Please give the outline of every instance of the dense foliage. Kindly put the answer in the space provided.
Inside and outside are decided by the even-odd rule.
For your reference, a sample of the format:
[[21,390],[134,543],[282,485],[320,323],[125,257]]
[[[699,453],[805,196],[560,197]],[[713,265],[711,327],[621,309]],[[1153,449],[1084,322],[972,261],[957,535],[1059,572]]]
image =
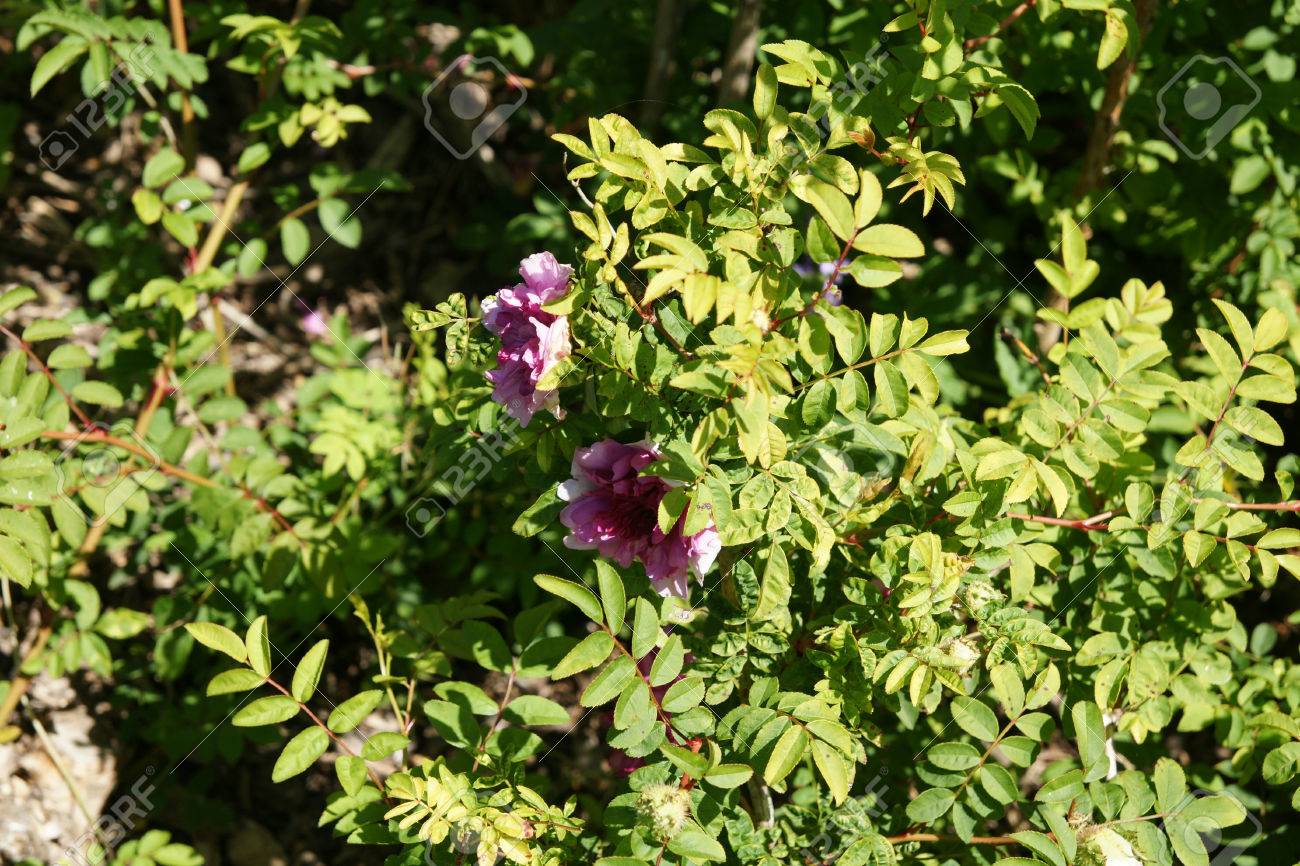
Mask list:
[[[188,836],[234,820],[240,808],[222,777],[242,766],[284,788],[360,863],[746,863],[1261,864],[1289,861],[1300,826],[1300,668],[1296,664],[1300,507],[1283,429],[1295,429],[1297,128],[1294,44],[1300,6],[1056,0],[929,3],[791,4],[749,21],[758,4],[579,4],[534,28],[400,2],[266,14],[237,3],[32,8],[11,23],[27,92],[76,106],[23,147],[42,183],[80,198],[74,292],[15,284],[0,295],[0,571],[13,671],[0,693],[0,749],[46,739],[32,679],[74,677],[128,747],[121,791],[147,766],[157,790],[138,819],[110,822],[65,859],[122,863],[201,864]],[[310,363],[280,380],[246,345],[263,303],[290,294]],[[378,314],[321,313],[319,303],[391,278]],[[431,248],[435,285],[390,261],[417,239]],[[498,114],[467,122],[453,85],[490,91]],[[627,37],[599,56],[590,32],[622,25]]]

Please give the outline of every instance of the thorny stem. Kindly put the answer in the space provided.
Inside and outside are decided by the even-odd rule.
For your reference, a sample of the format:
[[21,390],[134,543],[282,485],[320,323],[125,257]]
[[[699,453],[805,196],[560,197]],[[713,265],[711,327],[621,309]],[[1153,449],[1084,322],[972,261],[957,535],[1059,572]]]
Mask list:
[[1003,327],[1000,335],[1003,340],[1017,349],[1027,361],[1037,368],[1045,383],[1051,385],[1051,379],[1047,371],[1044,367],[1039,356],[1030,349],[1024,342],[1008,329]]

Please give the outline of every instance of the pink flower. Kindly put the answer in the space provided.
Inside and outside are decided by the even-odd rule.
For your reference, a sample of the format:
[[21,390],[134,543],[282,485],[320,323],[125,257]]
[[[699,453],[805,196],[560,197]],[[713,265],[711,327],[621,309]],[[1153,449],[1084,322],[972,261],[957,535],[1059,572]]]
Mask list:
[[659,594],[686,597],[689,590],[688,574],[694,573],[699,580],[709,571],[722,545],[714,524],[688,537],[683,532],[686,515],[682,515],[667,534],[658,527],[657,507],[671,488],[669,482],[655,476],[641,476],[639,471],[660,457],[649,443],[624,444],[606,438],[576,452],[572,464],[573,479],[560,485],[559,497],[569,503],[560,514],[561,522],[572,531],[563,541],[570,549],[591,549],[627,568],[635,560],[641,561]]
[[301,318],[301,324],[303,329],[309,336],[318,337],[322,336],[328,332],[329,328],[325,318],[320,311],[310,310]]
[[494,386],[492,398],[525,427],[529,423],[534,413],[545,407],[557,418],[564,418],[564,411],[558,406],[558,391],[537,389],[537,383],[571,353],[570,334],[567,318],[546,312],[541,307],[567,294],[572,268],[561,264],[549,253],[537,253],[521,261],[520,271],[525,283],[501,290],[481,303],[484,325],[501,339],[497,368],[486,374]]

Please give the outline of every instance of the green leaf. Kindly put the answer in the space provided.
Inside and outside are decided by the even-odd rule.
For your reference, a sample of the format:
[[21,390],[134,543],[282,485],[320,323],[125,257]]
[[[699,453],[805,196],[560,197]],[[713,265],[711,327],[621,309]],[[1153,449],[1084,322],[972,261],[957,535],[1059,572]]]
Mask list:
[[625,655],[620,655],[595,677],[580,696],[580,704],[587,707],[600,706],[612,700],[620,694],[626,686],[637,674],[635,663]]
[[52,369],[80,369],[92,366],[93,360],[88,351],[80,345],[68,343],[57,346],[51,353],[46,364]]
[[788,603],[791,593],[791,575],[787,557],[780,546],[774,544],[769,549],[762,577],[758,602],[749,619],[756,621],[766,619],[775,611]]
[[341,755],[336,759],[335,766],[336,774],[341,786],[346,794],[354,797],[366,784],[368,777],[365,760],[357,756],[349,755]]
[[677,855],[697,860],[726,861],[726,852],[722,845],[711,836],[692,826],[678,832],[668,841],[668,850]]
[[625,590],[622,578],[614,568],[603,560],[597,560],[596,564],[600,597],[607,625],[612,633],[617,634],[622,628],[627,606]]
[[33,574],[33,568],[31,560],[26,551],[19,542],[9,536],[0,536],[0,574],[12,580],[25,589],[30,587]]
[[998,736],[999,728],[995,713],[987,705],[972,697],[957,695],[952,700],[951,709],[954,722],[967,733],[985,742],[992,742]]
[[1185,775],[1181,766],[1170,758],[1160,758],[1156,763],[1152,777],[1158,809],[1165,814],[1171,813],[1183,805],[1187,792]]
[[164,211],[164,206],[160,197],[154,191],[141,187],[132,194],[132,204],[139,219],[146,225],[152,225],[159,221]]
[[281,723],[295,716],[299,710],[298,705],[291,698],[281,695],[274,695],[255,700],[242,708],[233,716],[231,722],[234,726],[245,727],[254,727]]
[[566,678],[585,670],[595,667],[605,661],[614,647],[615,639],[605,631],[601,630],[590,634],[571,649],[556,665],[550,676],[555,680]]
[[378,761],[395,752],[406,748],[410,742],[407,737],[399,733],[386,731],[377,733],[367,739],[361,750],[361,757],[367,761]]
[[355,249],[360,245],[362,234],[362,226],[352,207],[347,201],[337,198],[329,198],[322,201],[318,208],[319,221],[329,238],[350,249]]
[[36,64],[30,83],[30,94],[33,98],[50,80],[71,66],[89,47],[87,41],[80,36],[66,35],[62,40],[44,53]]
[[559,498],[556,487],[549,487],[517,518],[511,530],[516,534],[525,537],[532,537],[553,524],[561,511],[567,503]]
[[248,663],[253,670],[264,677],[269,677],[273,666],[271,661],[269,637],[267,631],[267,617],[263,615],[256,618],[251,624],[246,634],[245,641]]
[[830,184],[810,175],[798,175],[790,180],[790,189],[797,197],[811,205],[840,240],[847,241],[854,235],[854,221],[853,208],[845,194]]
[[510,702],[503,711],[503,718],[513,724],[536,726],[546,726],[569,725],[572,721],[567,710],[559,704],[547,698],[537,695],[520,695]]
[[666,692],[660,703],[665,712],[672,714],[683,713],[699,705],[704,698],[705,688],[703,680],[698,676],[690,676],[673,684]]
[[1084,793],[1083,774],[1081,770],[1071,770],[1053,778],[1042,786],[1035,795],[1035,801],[1049,803],[1063,803],[1074,799]]
[[665,685],[673,681],[680,673],[683,667],[685,656],[685,650],[683,642],[680,636],[672,633],[656,656],[649,673],[648,678],[650,685],[656,687]]
[[753,97],[753,104],[755,115],[759,120],[765,120],[770,117],[775,106],[778,92],[778,84],[776,74],[773,68],[765,63],[761,63],[755,77],[755,87]]
[[998,764],[992,763],[985,763],[978,772],[979,781],[981,786],[994,800],[1003,805],[1007,805],[1019,799],[1019,790],[1015,780],[1007,769]]
[[741,764],[719,764],[708,770],[702,778],[706,782],[718,788],[727,789],[735,788],[746,783],[753,776],[753,771],[749,766]]
[[310,246],[310,233],[304,222],[297,218],[288,218],[281,224],[280,231],[281,246],[285,257],[291,265],[297,265],[307,256]]
[[1039,107],[1030,92],[1022,86],[1012,83],[1003,83],[996,88],[999,97],[1021,127],[1027,139],[1032,139],[1040,113]]
[[71,326],[66,320],[59,319],[55,320],[38,320],[28,325],[21,336],[28,342],[37,342],[55,339],[61,339],[71,334]]
[[658,614],[653,605],[644,598],[637,598],[634,604],[634,615],[631,651],[634,657],[639,660],[645,657],[656,646],[660,633]]
[[1087,701],[1077,701],[1070,710],[1075,730],[1075,736],[1084,770],[1084,783],[1105,779],[1109,770],[1109,759],[1106,752],[1106,736],[1100,708],[1094,703]]
[[181,174],[185,167],[185,161],[177,152],[168,147],[164,147],[147,161],[143,170],[142,181],[146,189],[156,189],[169,182]]
[[603,621],[602,607],[595,594],[585,587],[577,583],[547,574],[540,574],[534,577],[534,581],[540,588],[573,604],[577,607],[591,620],[598,623]]
[[81,402],[111,408],[117,408],[123,405],[124,400],[122,394],[114,387],[104,382],[98,381],[83,381],[74,386],[71,391],[72,397]]
[[826,782],[836,804],[843,804],[847,798],[853,777],[853,765],[845,755],[822,740],[814,739],[811,744],[814,763],[819,773]]
[[926,250],[920,239],[912,230],[900,225],[884,223],[867,227],[860,232],[854,242],[854,248],[866,253],[893,258],[910,258],[923,256]]
[[207,687],[206,694],[210,696],[248,691],[264,683],[265,679],[247,668],[235,668],[221,673],[212,678]]
[[195,622],[185,624],[186,630],[200,643],[212,649],[225,653],[239,663],[243,663],[247,657],[246,649],[244,643],[235,632],[219,624],[208,622]]
[[930,762],[941,769],[953,771],[964,771],[972,768],[979,764],[981,753],[976,747],[968,743],[955,741],[939,743],[927,750],[927,757]]
[[38,298],[37,294],[31,287],[21,286],[9,290],[0,295],[0,316],[3,316],[25,303]]
[[375,689],[361,692],[348,699],[334,709],[330,714],[327,720],[327,725],[331,731],[339,734],[348,733],[354,729],[382,702],[383,694],[382,690]]
[[288,742],[275,763],[272,774],[272,781],[276,783],[282,782],[306,771],[322,756],[329,746],[329,735],[319,727],[313,726],[299,733]]
[[945,814],[955,802],[955,792],[942,788],[931,788],[924,791],[909,802],[906,811],[908,818],[915,823],[924,824],[932,823]]
[[806,729],[799,725],[791,725],[780,737],[773,748],[763,772],[764,778],[770,785],[778,784],[797,766],[809,745],[810,739]]
[[296,668],[292,681],[291,690],[293,697],[301,703],[305,703],[310,700],[314,693],[323,671],[329,644],[328,639],[323,639],[315,644],[303,657]]
[[188,247],[196,247],[198,240],[198,226],[194,219],[187,214],[176,211],[167,210],[162,213],[161,221],[164,228],[170,234],[182,245]]

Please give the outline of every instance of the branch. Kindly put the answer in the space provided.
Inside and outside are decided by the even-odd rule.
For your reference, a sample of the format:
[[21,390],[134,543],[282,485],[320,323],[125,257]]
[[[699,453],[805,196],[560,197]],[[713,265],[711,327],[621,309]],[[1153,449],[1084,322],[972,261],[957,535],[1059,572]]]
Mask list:
[[969,54],[989,41],[1001,35],[1011,26],[1029,9],[1035,5],[1036,0],[1025,0],[1000,22],[993,33],[965,40],[963,47],[965,53]]
[[[140,445],[97,429],[82,432],[49,430],[40,434],[43,438],[62,441],[98,442],[125,450],[146,461],[156,470],[189,483],[211,489],[223,489],[224,485],[163,460]],[[245,499],[250,499],[258,509],[267,513],[302,544],[291,524],[273,506],[247,488],[242,487],[238,489]],[[92,529],[105,525],[98,523]]]
[[909,842],[960,842],[964,844],[987,845],[1019,845],[1023,843],[1011,836],[973,836],[967,840],[955,835],[928,833],[905,833],[884,838],[893,845]]
[[[295,702],[301,711],[305,713],[313,723],[320,727],[337,746],[351,756],[356,757],[356,752],[332,730],[310,709],[303,702],[299,701],[286,689],[280,684],[268,676],[265,682]],[[392,804],[385,792],[384,786],[367,761],[366,770],[371,781],[377,788],[386,801]]]
[[1300,500],[1294,500],[1292,501],[1269,503],[1225,503],[1230,510],[1257,511],[1287,511],[1300,513]]
[[89,427],[93,424],[86,413],[66,390],[53,373],[28,342],[7,327],[0,325],[0,332],[19,344],[28,357],[36,363],[43,374],[63,398],[71,410],[75,414],[85,427]]
[[843,266],[861,229],[856,228],[845,242],[832,270],[823,286],[798,313],[783,318],[779,318],[770,325],[769,331],[775,330],[781,325],[793,318],[803,318],[813,311],[818,303],[834,286],[840,275]]
[[[233,185],[228,191],[221,210],[212,226],[194,263],[193,273],[201,273],[212,265],[219,250],[221,241],[227,231],[230,223],[249,186],[249,181],[245,180]],[[212,299],[211,306],[213,335],[218,344],[218,353],[221,364],[232,372],[225,389],[228,395],[235,396],[235,389],[233,371],[230,362],[224,319],[216,299]]]
[[[188,89],[182,88],[180,92],[181,102],[182,128],[181,140],[182,144],[181,151],[187,169],[193,168],[196,154],[196,131],[194,123],[195,116]],[[183,0],[168,0],[172,37],[175,49],[182,54],[188,53],[188,45],[183,6]]]
[[1042,524],[1076,529],[1084,531],[1108,531],[1109,527],[1108,521],[1114,512],[1107,512],[1083,519],[1067,519],[1041,515],[1034,515],[1015,512],[1008,512],[1005,516],[1014,519]]

